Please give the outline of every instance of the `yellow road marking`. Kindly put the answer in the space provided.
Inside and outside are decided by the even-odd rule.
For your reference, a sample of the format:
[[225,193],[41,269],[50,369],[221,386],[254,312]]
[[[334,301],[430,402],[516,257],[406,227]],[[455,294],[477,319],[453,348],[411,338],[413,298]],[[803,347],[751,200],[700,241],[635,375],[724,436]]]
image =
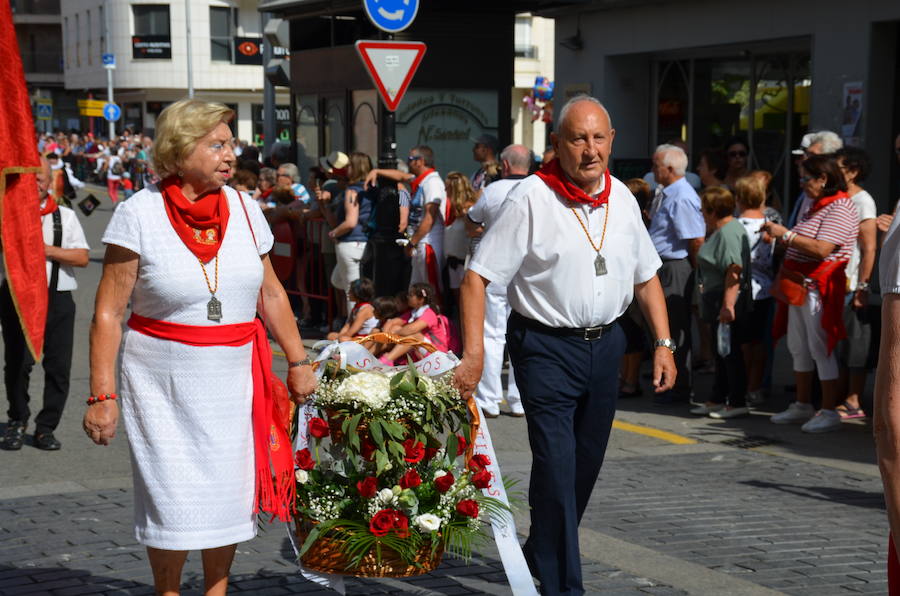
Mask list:
[[696,444],[698,441],[687,437],[654,428],[645,426],[637,425],[617,420],[613,420],[613,428],[625,431],[652,437],[675,444]]

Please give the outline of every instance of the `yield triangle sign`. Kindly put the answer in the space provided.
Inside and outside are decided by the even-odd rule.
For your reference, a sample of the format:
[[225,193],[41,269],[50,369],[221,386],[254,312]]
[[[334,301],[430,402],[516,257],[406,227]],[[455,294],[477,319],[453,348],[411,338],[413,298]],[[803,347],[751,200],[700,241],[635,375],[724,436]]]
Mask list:
[[361,40],[356,42],[356,48],[367,70],[389,111],[395,111],[402,99],[426,51],[426,45],[420,42],[374,41]]

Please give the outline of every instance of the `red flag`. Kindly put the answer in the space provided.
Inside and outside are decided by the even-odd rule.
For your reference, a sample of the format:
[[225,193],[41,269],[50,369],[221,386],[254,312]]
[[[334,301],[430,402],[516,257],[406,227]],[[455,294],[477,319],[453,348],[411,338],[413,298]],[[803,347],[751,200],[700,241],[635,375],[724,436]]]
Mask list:
[[42,355],[48,296],[44,248],[39,210],[39,199],[35,173],[40,171],[40,158],[37,150],[30,103],[13,23],[9,0],[0,0],[0,62],[3,66],[0,81],[3,91],[0,95],[0,201],[0,225],[2,229],[2,250],[5,272],[28,347],[35,359],[40,360]]

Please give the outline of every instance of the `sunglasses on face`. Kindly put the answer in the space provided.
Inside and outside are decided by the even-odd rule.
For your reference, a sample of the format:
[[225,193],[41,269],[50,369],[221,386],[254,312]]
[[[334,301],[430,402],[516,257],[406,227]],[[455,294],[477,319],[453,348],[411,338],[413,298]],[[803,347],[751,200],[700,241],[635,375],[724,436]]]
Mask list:
[[728,151],[727,156],[731,158],[736,157],[745,157],[747,156],[747,152],[738,150],[739,151]]
[[814,179],[813,178],[812,176],[802,176],[800,179],[801,184],[805,184]]
[[414,155],[412,155],[407,157],[407,162],[412,162],[417,160],[422,159],[422,156]]

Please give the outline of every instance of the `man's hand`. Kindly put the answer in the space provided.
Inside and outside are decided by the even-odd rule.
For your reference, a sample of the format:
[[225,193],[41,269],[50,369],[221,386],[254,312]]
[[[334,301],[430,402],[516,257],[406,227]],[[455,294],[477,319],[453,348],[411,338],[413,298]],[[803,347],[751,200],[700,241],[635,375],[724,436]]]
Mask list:
[[288,371],[287,385],[292,401],[299,405],[305,403],[310,394],[314,392],[317,386],[317,380],[312,367],[308,365],[291,367]]
[[416,246],[411,243],[408,243],[404,248],[404,252],[407,258],[412,258],[414,255],[416,250]]
[[483,358],[478,358],[464,357],[454,371],[454,375],[452,383],[460,392],[463,399],[467,400],[473,396],[481,377],[483,368]]
[[379,175],[379,169],[372,169],[367,175],[364,181],[364,188],[366,189],[377,186],[377,179]]
[[90,439],[97,445],[108,445],[115,436],[118,417],[118,408],[115,400],[104,400],[106,401],[95,403],[87,408],[83,420],[83,428]]
[[882,214],[877,217],[876,222],[876,226],[878,230],[883,233],[887,232],[891,225],[894,217],[892,214]]
[[656,393],[661,393],[670,390],[674,387],[677,371],[673,353],[667,347],[661,346],[656,348],[654,355],[653,370],[653,384]]
[[868,290],[859,289],[854,292],[852,303],[852,308],[855,310],[860,310],[866,308],[868,305]]

